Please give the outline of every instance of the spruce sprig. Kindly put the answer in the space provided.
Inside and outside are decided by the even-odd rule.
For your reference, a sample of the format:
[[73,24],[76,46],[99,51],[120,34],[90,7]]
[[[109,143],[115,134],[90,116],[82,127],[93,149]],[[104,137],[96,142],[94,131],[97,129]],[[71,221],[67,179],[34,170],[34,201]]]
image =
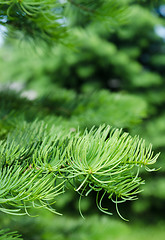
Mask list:
[[159,154],[157,154],[154,158],[151,145],[147,148],[145,146],[145,141],[136,136],[133,138],[127,133],[122,133],[122,130],[116,129],[117,130],[112,129],[108,126],[106,127],[102,126],[97,129],[92,129],[90,132],[86,131],[82,136],[78,134],[72,139],[68,145],[68,153],[70,178],[76,178],[80,184],[76,190],[79,191],[80,189],[85,190],[92,186],[94,190],[96,186],[100,190],[104,190],[109,194],[110,198],[114,195],[118,198],[121,198],[125,200],[131,200],[134,195],[139,191],[138,188],[143,182],[139,176],[139,168],[154,164]]
[[[43,207],[51,209],[49,207],[48,201],[54,199],[56,195],[58,195],[61,189],[59,188],[60,184],[58,186],[54,186],[54,181],[55,183],[56,177],[52,174],[43,174],[40,170],[28,169],[22,168],[17,166],[11,167],[7,167],[0,171],[1,183],[0,191],[1,195],[0,200],[0,211],[10,214],[19,215],[29,214],[27,210],[31,207]],[[31,205],[30,207],[29,202]]]
[[71,184],[75,191],[86,197],[92,191],[108,193],[109,198],[117,203],[118,201],[135,200],[140,187],[144,182],[139,175],[139,169],[144,166],[148,171],[148,166],[154,164],[159,154],[153,155],[152,146],[146,147],[145,141],[136,136],[132,137],[127,133],[123,133],[121,129],[114,129],[109,126],[101,126],[98,128],[93,128],[89,131],[82,132],[78,131],[73,132],[58,130],[58,125],[51,127],[42,122],[35,121],[33,124],[24,123],[22,127],[20,126],[7,135],[7,139],[0,142],[0,159],[1,167],[0,172],[1,176],[0,181],[0,190],[1,194],[0,201],[1,211],[13,214],[28,214],[28,209],[32,207],[45,207],[52,210],[50,205],[55,202],[55,198],[58,194],[62,194],[66,189],[66,183]]
[[55,41],[64,43],[69,36],[68,43],[75,40],[71,36],[70,30],[71,28],[70,23],[73,17],[73,11],[75,16],[81,14],[85,17],[89,18],[89,22],[95,21],[110,25],[119,24],[123,23],[127,15],[125,6],[118,1],[114,0],[108,1],[104,0],[94,1],[70,0],[66,1],[52,0],[34,0],[36,1],[28,0],[0,0],[0,24],[10,27],[8,33],[8,35],[15,33],[18,37],[17,31],[21,31],[25,37],[36,39],[42,39],[47,42],[51,43]]
[[0,1],[0,7],[1,5],[0,14],[0,23],[6,26],[12,27],[12,30],[10,27],[8,34],[17,34],[17,31],[21,31],[25,37],[29,37],[34,39],[43,40],[51,43],[51,41],[61,41],[65,38],[67,34],[67,30],[65,26],[59,21],[63,18],[62,11],[62,6],[58,0],[34,0],[36,1],[28,0],[11,0],[7,1],[3,0],[5,1]]
[[21,240],[22,239],[20,235],[18,234],[16,233],[18,232],[9,232],[9,230],[7,229],[2,229],[4,230],[0,230],[0,240]]

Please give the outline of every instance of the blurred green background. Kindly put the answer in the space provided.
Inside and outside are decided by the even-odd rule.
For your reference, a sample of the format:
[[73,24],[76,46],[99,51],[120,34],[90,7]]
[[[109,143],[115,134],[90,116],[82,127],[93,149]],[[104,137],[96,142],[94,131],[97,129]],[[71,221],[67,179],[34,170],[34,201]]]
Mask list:
[[[0,228],[6,227],[12,230],[18,230],[23,236],[25,240],[61,240],[65,239],[72,240],[88,240],[112,239],[121,240],[130,239],[141,240],[145,239],[156,240],[161,240],[165,239],[165,136],[165,1],[136,1],[130,0],[131,11],[128,15],[126,23],[122,26],[102,27],[98,23],[93,24],[80,14],[72,17],[72,34],[77,40],[78,48],[71,48],[57,44],[50,48],[41,44],[35,46],[30,42],[23,40],[5,38],[1,37],[0,58],[0,138],[3,139],[12,125],[23,119],[31,122],[36,118],[58,124],[62,128],[68,128],[73,130],[78,127],[82,129],[90,129],[93,125],[98,126],[103,123],[122,128],[133,135],[138,135],[145,139],[147,143],[152,143],[155,152],[162,152],[155,167],[158,171],[141,173],[146,182],[144,189],[137,201],[122,204],[119,206],[121,214],[128,219],[128,223],[123,221],[116,213],[115,206],[105,198],[103,203],[109,210],[113,212],[114,216],[104,215],[97,210],[94,193],[90,198],[81,200],[81,209],[85,219],[80,216],[78,208],[79,197],[70,190],[57,200],[56,209],[64,215],[58,216],[44,210],[30,213],[32,216],[39,215],[38,217],[21,216],[17,217],[0,214]],[[6,30],[1,28],[2,36]]]

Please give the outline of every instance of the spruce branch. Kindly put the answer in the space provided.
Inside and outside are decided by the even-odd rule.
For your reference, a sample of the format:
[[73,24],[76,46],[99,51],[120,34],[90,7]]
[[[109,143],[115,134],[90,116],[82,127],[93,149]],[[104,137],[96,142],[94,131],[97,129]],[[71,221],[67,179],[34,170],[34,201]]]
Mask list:
[[[54,201],[55,196],[58,195],[61,189],[59,188],[60,184],[55,186],[54,187],[54,183],[56,179],[53,174],[43,174],[41,170],[28,169],[24,169],[15,165],[14,167],[7,167],[0,171],[1,182],[0,193],[1,193],[0,200],[0,209],[1,211],[9,214],[20,215],[28,214],[27,210],[31,207],[42,207],[49,208],[49,204],[48,201],[52,200]],[[31,206],[28,204],[31,203]]]
[[17,1],[13,0],[8,1],[0,1],[0,7],[1,5],[0,14],[1,24],[3,24],[5,18],[5,26],[10,26],[14,29],[10,29],[9,35],[11,32],[17,34],[17,31],[21,31],[25,37],[31,37],[35,39],[42,39],[49,42],[54,41],[62,41],[67,34],[67,30],[65,26],[59,21],[63,18],[62,14],[57,12],[56,9],[60,9],[61,5],[57,0],[52,1],[48,0],[38,0],[34,1],[28,0],[19,0]]
[[9,232],[9,230],[7,229],[2,229],[4,230],[0,230],[0,240],[21,240],[22,239],[23,240],[19,234],[16,233],[18,232]]
[[69,23],[72,19],[72,11],[74,11],[74,14],[81,12],[82,14],[89,15],[91,19],[90,22],[95,21],[111,25],[116,24],[122,23],[126,15],[126,8],[122,6],[119,1],[113,0],[109,1],[103,0],[97,1],[83,1],[71,0],[63,2],[56,0],[12,0],[5,1],[0,0],[0,24],[10,27],[8,33],[8,34],[13,33],[17,34],[17,31],[21,31],[25,37],[30,37],[34,39],[42,39],[47,42],[51,43],[55,41],[64,43],[67,38],[70,43],[75,39],[71,38],[72,34],[70,33],[71,27]]
[[44,207],[52,210],[49,205],[55,202],[56,195],[64,193],[66,187],[64,183],[70,183],[73,188],[82,195],[87,195],[93,190],[97,192],[103,191],[104,193],[108,194],[110,199],[118,201],[119,198],[123,201],[136,199],[139,192],[139,188],[144,182],[139,175],[139,169],[144,166],[148,171],[147,167],[155,163],[159,154],[153,155],[152,146],[146,147],[144,140],[140,139],[136,136],[132,138],[128,133],[122,133],[122,130],[114,129],[109,126],[105,127],[104,125],[84,132],[69,132],[58,130],[58,126],[50,127],[42,122],[35,121],[33,124],[24,123],[22,127],[20,126],[7,135],[7,139],[0,142],[1,181],[0,188],[1,196],[0,201],[1,211],[13,214],[27,214],[30,207]]
[[76,178],[80,185],[76,189],[78,191],[85,188],[89,191],[88,187],[92,184],[95,188],[96,185],[98,189],[106,191],[110,196],[114,195],[120,198],[127,200],[131,199],[139,191],[138,189],[141,184],[143,184],[143,180],[138,176],[139,172],[139,168],[154,164],[158,157],[158,153],[154,158],[151,145],[147,148],[145,147],[145,143],[142,139],[141,141],[136,135],[133,139],[128,133],[122,133],[119,129],[113,130],[108,126],[105,128],[102,126],[96,130],[92,130],[89,132],[85,131],[84,135],[77,135],[68,146],[69,151],[68,152],[70,170],[70,178]]

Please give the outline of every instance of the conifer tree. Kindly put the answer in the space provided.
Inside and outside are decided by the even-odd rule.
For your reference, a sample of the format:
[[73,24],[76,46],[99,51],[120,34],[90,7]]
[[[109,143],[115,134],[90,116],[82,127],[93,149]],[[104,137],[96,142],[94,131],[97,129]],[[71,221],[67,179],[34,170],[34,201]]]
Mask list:
[[[82,124],[83,114],[81,109],[92,108],[95,97],[89,97],[88,93],[80,96],[70,91],[66,91],[59,89],[60,93],[57,97],[56,106],[52,111],[51,98],[42,98],[32,101],[22,97],[20,93],[11,92],[4,88],[1,92],[1,96],[0,162],[0,211],[7,214],[22,215],[29,214],[31,208],[45,208],[56,214],[60,214],[57,209],[52,208],[58,195],[63,194],[67,191],[68,186],[82,196],[86,197],[94,190],[97,194],[96,201],[99,209],[103,212],[111,214],[100,205],[105,194],[116,204],[116,209],[123,220],[118,209],[118,203],[137,199],[137,194],[141,191],[140,186],[145,182],[139,175],[140,169],[143,168],[148,171],[153,171],[152,166],[156,161],[159,154],[153,155],[152,145],[146,146],[145,141],[137,136],[133,137],[119,127],[125,127],[141,119],[145,111],[145,104],[141,103],[139,111],[134,111],[137,100],[129,95],[119,96],[119,101],[116,94],[110,97],[106,91],[96,93],[101,102],[106,95],[109,102],[113,102],[120,107],[120,111],[124,104],[124,116],[130,111],[132,115],[128,114],[127,119],[123,120],[123,116],[119,114],[121,120],[112,127],[106,124],[103,117],[101,121],[102,125],[93,124],[90,111],[86,113],[92,122],[86,126],[89,120]],[[0,24],[7,26],[7,35],[17,37],[21,34],[25,37],[40,41],[40,39],[49,44],[60,43],[72,45],[76,42],[71,31],[74,27],[74,20],[71,15],[84,15],[87,22],[94,24],[102,24],[106,28],[108,23],[112,27],[125,22],[128,8],[127,1],[105,0],[96,1],[70,0],[66,1],[34,0],[36,1],[26,0],[19,1],[11,0],[9,1],[0,1]],[[0,231],[0,239],[20,239],[18,235]],[[82,28],[84,23],[80,17],[79,24]],[[115,115],[113,118],[112,122],[116,121]],[[96,104],[93,109],[98,109]],[[130,101],[134,106],[129,105]],[[102,112],[100,108],[100,116]]]

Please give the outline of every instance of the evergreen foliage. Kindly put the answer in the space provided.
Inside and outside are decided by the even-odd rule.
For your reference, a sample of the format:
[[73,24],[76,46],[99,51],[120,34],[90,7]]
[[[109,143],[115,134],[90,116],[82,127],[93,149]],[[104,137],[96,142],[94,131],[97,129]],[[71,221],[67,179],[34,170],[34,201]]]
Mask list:
[[21,236],[17,234],[18,233],[12,232],[8,233],[7,230],[0,230],[0,240],[19,240],[23,239],[19,237]]
[[74,13],[75,16],[79,15],[80,19],[82,14],[87,18],[86,22],[95,21],[105,24],[109,23],[114,24],[118,23],[122,21],[125,15],[123,13],[125,8],[120,3],[120,1],[113,0],[109,1],[104,1],[100,0],[96,2],[92,0],[87,2],[80,0],[69,0],[65,1],[61,0],[37,0],[33,1],[29,0],[11,0],[7,1],[5,0],[0,2],[1,9],[0,14],[1,23],[13,28],[14,31],[21,31],[25,36],[33,38],[47,40],[50,44],[53,40],[57,41],[61,41],[70,35],[68,27],[71,23],[70,16]]
[[[1,73],[0,112],[0,210],[4,213],[16,215],[31,215],[31,209],[45,208],[58,215],[58,197],[66,195],[68,190],[78,193],[80,197],[79,204],[79,209],[81,216],[81,199],[95,192],[97,207],[103,212],[111,215],[108,209],[101,207],[105,195],[115,203],[118,214],[124,219],[119,212],[118,203],[137,199],[137,194],[142,191],[141,186],[145,184],[141,173],[156,170],[152,166],[156,161],[159,155],[153,153],[152,146],[136,135],[144,136],[155,143],[156,152],[160,151],[162,147],[164,114],[162,109],[159,113],[160,119],[156,119],[158,108],[163,106],[164,102],[163,91],[157,99],[156,90],[163,88],[164,66],[161,53],[163,46],[163,42],[154,32],[154,27],[163,23],[162,19],[154,15],[132,0],[90,1],[75,0],[61,1],[38,0],[34,1],[25,0],[19,1],[13,0],[9,1],[0,1],[0,23],[7,27],[7,36],[14,34],[18,38],[20,34],[36,41],[43,40],[52,46],[45,45],[44,51],[40,53],[41,45],[35,48],[40,54],[33,53],[23,42],[23,50],[15,47],[17,43],[12,43],[11,39],[6,42],[4,49],[0,49],[2,62],[0,65]],[[1,231],[2,239],[20,239],[19,236]],[[21,80],[23,85],[17,85],[20,89],[16,91],[11,90],[12,86],[11,82]],[[158,44],[160,48],[159,55],[153,55],[151,45]],[[30,100],[28,89],[34,89],[37,95]],[[73,45],[77,44],[77,50],[69,49],[64,46],[66,44]],[[145,52],[150,53],[151,59],[144,62]],[[127,20],[127,25],[121,28],[118,26]],[[6,48],[10,48],[10,56],[6,54]],[[163,180],[159,179],[159,186],[163,186]],[[146,133],[141,133],[146,123]],[[128,16],[129,7],[133,13]],[[57,42],[61,42],[64,44],[57,46]],[[128,131],[136,136],[132,138]],[[152,194],[146,190],[146,196]],[[146,122],[141,121],[147,116]],[[141,31],[140,37],[136,34]],[[155,139],[155,131],[158,137]],[[153,115],[155,120],[150,119]],[[160,187],[157,191],[162,191]],[[163,200],[164,195],[160,195]]]
[[29,203],[38,208],[43,207],[49,208],[50,201],[54,202],[55,195],[65,192],[65,182],[68,180],[77,192],[81,189],[82,193],[86,192],[86,196],[92,190],[99,191],[103,190],[112,198],[126,200],[132,200],[139,191],[137,187],[144,182],[138,176],[140,167],[145,166],[146,168],[154,163],[159,155],[153,156],[152,147],[145,148],[145,142],[136,137],[132,138],[126,133],[122,134],[120,130],[110,130],[110,127],[101,127],[83,133],[77,132],[72,132],[65,135],[63,132],[56,129],[57,127],[50,128],[42,123],[34,122],[34,123],[19,125],[12,131],[8,134],[6,139],[1,141],[1,148],[0,152],[1,160],[1,211],[13,214],[22,214],[21,208],[27,213],[30,207]]

